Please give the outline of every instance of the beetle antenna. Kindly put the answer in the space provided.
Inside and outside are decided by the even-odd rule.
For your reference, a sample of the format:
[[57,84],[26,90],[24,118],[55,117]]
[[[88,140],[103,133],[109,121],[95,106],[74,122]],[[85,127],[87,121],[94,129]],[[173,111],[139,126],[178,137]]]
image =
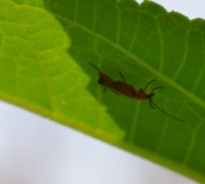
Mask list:
[[150,99],[149,98],[149,103],[152,108],[155,109],[155,108],[152,104],[151,102],[153,101]]
[[92,66],[100,72],[101,72],[99,68],[98,68],[94,65],[92,63],[88,63]]
[[[149,101],[150,105],[154,110],[155,108],[152,104],[152,100],[151,99],[154,95],[154,93],[153,93],[156,89],[160,89],[163,87],[157,87],[153,88],[149,95]],[[152,81],[148,83],[146,87],[152,82],[156,80],[152,80]]]
[[144,90],[153,82],[157,80],[155,79],[151,80],[153,81],[148,82],[144,89]]
[[155,107],[163,113],[179,121],[186,123],[185,121],[178,118],[166,112],[156,105],[152,100],[153,99],[149,99],[150,103],[151,106],[151,104],[155,106],[153,107]]
[[156,87],[152,89],[151,93],[153,93],[156,89],[160,89],[164,87],[159,86],[161,87]]

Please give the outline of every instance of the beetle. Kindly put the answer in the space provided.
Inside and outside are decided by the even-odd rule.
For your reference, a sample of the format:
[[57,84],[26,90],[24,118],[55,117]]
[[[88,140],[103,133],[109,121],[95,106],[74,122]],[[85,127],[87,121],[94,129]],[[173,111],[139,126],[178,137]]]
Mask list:
[[113,91],[114,93],[123,95],[131,98],[135,98],[139,100],[145,100],[145,99],[149,100],[149,102],[150,106],[154,109],[156,108],[162,112],[163,113],[179,121],[184,122],[186,122],[166,112],[159,107],[154,103],[152,99],[155,94],[154,92],[156,89],[160,89],[163,87],[154,87],[148,95],[145,91],[148,86],[153,82],[157,80],[154,79],[147,83],[147,85],[143,88],[141,88],[137,91],[131,84],[127,84],[127,83],[121,72],[118,71],[123,81],[117,80],[116,81],[112,79],[101,71],[101,70],[91,63],[88,63],[92,66],[97,70],[99,71],[98,76],[99,76],[98,83],[103,86],[104,86],[104,89],[107,88]]

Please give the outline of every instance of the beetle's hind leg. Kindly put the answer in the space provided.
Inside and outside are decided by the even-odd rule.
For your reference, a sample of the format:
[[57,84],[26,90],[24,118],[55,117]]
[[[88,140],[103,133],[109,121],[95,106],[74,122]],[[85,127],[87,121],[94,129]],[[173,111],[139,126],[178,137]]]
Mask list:
[[122,73],[118,71],[121,77],[125,83],[126,83],[125,79],[122,74]]

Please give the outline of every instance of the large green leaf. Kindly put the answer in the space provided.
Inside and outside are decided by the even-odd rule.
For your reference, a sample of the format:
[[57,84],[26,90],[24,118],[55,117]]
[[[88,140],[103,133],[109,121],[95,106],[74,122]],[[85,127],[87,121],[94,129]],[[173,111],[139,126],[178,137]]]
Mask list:
[[[0,18],[0,98],[76,129],[114,145],[170,168],[196,180],[205,182],[205,115],[204,111],[205,107],[204,83],[205,77],[204,71],[205,67],[205,20],[198,19],[190,21],[184,16],[174,12],[168,13],[160,6],[152,2],[146,1],[140,5],[131,0],[118,1],[114,0],[68,0],[51,1],[15,0],[11,1],[0,0],[1,9]],[[103,88],[97,84],[98,71],[87,63],[91,62],[102,70],[107,75],[116,80],[120,79],[118,71],[122,72],[127,82],[131,84],[137,89],[142,88],[153,79],[157,79],[157,82],[151,84],[148,92],[154,87],[163,86],[163,90],[158,90],[153,99],[155,103],[165,111],[187,122],[185,123],[176,120],[150,107],[148,101],[141,101],[115,94],[107,89],[105,93]]]

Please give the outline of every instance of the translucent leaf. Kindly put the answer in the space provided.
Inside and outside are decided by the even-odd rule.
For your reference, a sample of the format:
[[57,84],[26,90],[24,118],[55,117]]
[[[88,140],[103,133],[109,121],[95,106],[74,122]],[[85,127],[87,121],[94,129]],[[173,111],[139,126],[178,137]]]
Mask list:
[[[205,22],[201,19],[190,20],[181,14],[174,12],[167,13],[164,8],[152,2],[146,1],[139,5],[131,0],[118,1],[112,0],[103,1],[99,0],[40,1],[0,0],[1,9],[0,18],[0,99],[17,105],[71,127],[138,155],[158,163],[198,181],[205,182],[205,123],[205,101],[204,84],[205,76],[204,72],[205,66]],[[148,100],[140,101],[134,98],[129,98],[122,95],[117,95],[108,89],[104,92],[103,86],[98,85],[98,71],[88,63],[92,63],[114,80],[122,80],[118,72],[122,73],[127,83],[131,84],[138,90],[145,87],[147,83],[153,79],[158,80],[152,83],[146,91],[148,95],[152,88],[162,86],[163,89],[156,90],[153,100],[164,111],[185,121],[186,124],[164,114],[157,109],[153,110],[150,106]]]

